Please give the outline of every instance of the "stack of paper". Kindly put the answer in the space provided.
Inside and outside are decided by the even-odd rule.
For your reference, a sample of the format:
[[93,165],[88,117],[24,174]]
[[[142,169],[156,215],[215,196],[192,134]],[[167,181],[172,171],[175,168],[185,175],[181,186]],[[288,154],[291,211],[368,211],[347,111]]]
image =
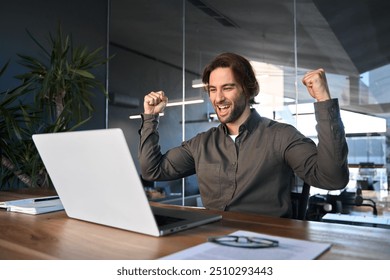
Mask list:
[[32,214],[34,215],[62,210],[64,209],[62,204],[58,196],[46,196],[48,197],[33,198],[0,202],[0,208],[4,208],[8,211],[19,212],[21,213]]

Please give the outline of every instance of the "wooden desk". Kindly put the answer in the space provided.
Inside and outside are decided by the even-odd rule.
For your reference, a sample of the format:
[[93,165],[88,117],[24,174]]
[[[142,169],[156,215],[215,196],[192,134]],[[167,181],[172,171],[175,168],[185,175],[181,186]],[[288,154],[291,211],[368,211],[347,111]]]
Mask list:
[[[210,236],[228,234],[237,230],[245,230],[286,237],[322,242],[328,242],[333,244],[332,248],[323,254],[319,259],[390,259],[390,231],[386,229],[361,227],[317,222],[309,222],[263,216],[224,212],[221,221],[199,227],[164,237],[153,237],[113,228],[68,218],[64,211],[34,216],[25,214],[8,212],[0,210],[0,259],[72,259],[76,260],[85,259],[156,259],[192,246],[203,243]],[[0,201],[21,198],[0,191]]]

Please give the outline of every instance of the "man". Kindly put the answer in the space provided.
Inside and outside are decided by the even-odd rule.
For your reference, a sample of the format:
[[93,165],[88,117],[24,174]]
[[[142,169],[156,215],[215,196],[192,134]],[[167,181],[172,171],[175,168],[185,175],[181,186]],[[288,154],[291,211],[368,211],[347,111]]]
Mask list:
[[337,99],[331,99],[324,71],[320,69],[307,73],[302,80],[312,97],[316,99],[315,110],[319,143],[317,148],[313,141],[305,137],[291,125],[280,123],[260,116],[251,106],[260,89],[250,62],[238,54],[224,53],[215,58],[204,70],[202,79],[208,92],[209,97],[221,124],[202,133],[163,154],[160,152],[158,128],[158,113],[163,112],[168,100],[162,91],[152,92],[145,96],[143,120],[140,135],[139,159],[143,178],[152,181],[177,179],[197,173],[199,189],[205,208],[229,211],[249,212],[290,218],[292,213],[290,195],[292,178],[295,174],[311,186],[332,190],[344,188],[349,180],[347,161],[348,148],[346,142]]

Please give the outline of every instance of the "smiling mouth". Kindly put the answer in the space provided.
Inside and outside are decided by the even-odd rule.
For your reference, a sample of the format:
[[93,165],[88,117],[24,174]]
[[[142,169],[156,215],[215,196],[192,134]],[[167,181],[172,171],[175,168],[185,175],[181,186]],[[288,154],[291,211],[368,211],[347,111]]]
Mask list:
[[217,110],[216,111],[219,116],[222,117],[228,114],[230,107],[230,105],[223,104],[225,105],[217,105],[216,108]]
[[231,106],[231,104],[229,103],[223,102],[225,103],[220,103],[215,105],[215,107],[222,111],[223,110],[229,109]]

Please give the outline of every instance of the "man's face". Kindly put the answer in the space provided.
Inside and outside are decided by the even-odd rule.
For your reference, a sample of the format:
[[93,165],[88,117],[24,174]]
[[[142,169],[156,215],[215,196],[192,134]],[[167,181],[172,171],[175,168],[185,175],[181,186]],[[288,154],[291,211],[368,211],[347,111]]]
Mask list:
[[217,68],[210,73],[208,89],[209,95],[210,100],[214,108],[220,122],[225,124],[237,122],[245,110],[248,106],[247,100],[240,85],[236,81],[233,74],[232,70],[229,68]]

